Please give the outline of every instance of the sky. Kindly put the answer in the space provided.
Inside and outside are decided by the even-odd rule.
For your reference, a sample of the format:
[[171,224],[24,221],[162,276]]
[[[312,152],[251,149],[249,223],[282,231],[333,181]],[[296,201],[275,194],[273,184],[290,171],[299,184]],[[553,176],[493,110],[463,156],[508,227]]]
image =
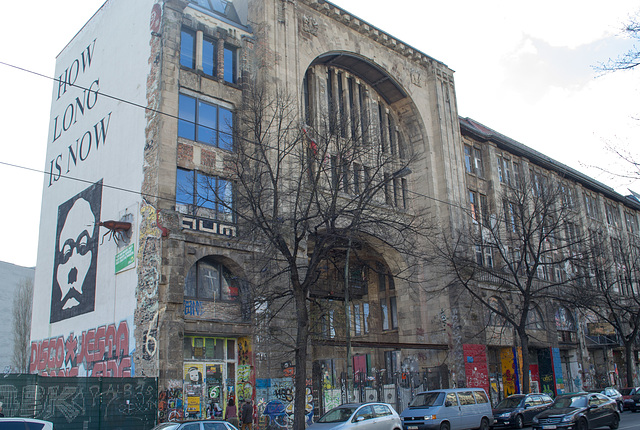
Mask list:
[[[454,69],[459,115],[473,119],[515,140],[585,173],[626,195],[628,187],[640,193],[640,181],[635,183],[605,174],[602,169],[622,172],[625,168],[607,147],[611,145],[633,152],[640,151],[640,70],[601,75],[592,67],[628,50],[633,45],[621,32],[624,23],[640,12],[640,1],[561,0],[528,2],[509,0],[393,0],[333,0],[335,4]],[[53,81],[0,64],[0,198],[3,208],[0,212],[0,260],[24,266],[35,266],[47,137]],[[32,0],[28,2],[3,1],[0,6],[0,61],[48,76],[53,76],[56,56],[102,4],[104,0]]]

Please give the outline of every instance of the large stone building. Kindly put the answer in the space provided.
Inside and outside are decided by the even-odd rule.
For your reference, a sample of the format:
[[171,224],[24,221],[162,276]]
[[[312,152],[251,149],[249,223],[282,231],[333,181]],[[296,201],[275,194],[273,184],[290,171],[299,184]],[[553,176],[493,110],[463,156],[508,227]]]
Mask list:
[[[382,191],[372,201],[382,212],[408,216],[428,209],[430,223],[447,233],[469,223],[467,208],[479,194],[496,209],[501,183],[520,166],[528,173],[536,168],[567,179],[576,190],[612,207],[637,230],[638,203],[471,120],[458,117],[453,72],[447,66],[325,0],[136,0],[108,0],[58,56],[52,107],[43,198],[32,329],[31,373],[71,376],[146,376],[159,378],[161,416],[201,416],[212,403],[225,404],[230,399],[254,398],[261,420],[287,421],[292,397],[293,353],[276,345],[269,336],[284,317],[265,323],[263,307],[255,303],[264,251],[252,241],[238,215],[237,148],[250,135],[240,113],[248,97],[248,82],[255,78],[293,97],[293,109],[306,136],[300,144],[315,148],[313,133],[320,133],[327,117],[327,132],[341,142],[360,133],[360,138],[376,148],[370,161],[344,166],[342,197],[357,194],[361,184],[379,177]],[[474,320],[465,305],[446,292],[432,293],[448,285],[427,262],[419,264],[386,246],[384,238],[368,234],[348,260],[353,269],[327,265],[309,296],[313,300],[307,376],[309,380],[308,419],[342,400],[348,342],[358,397],[385,399],[401,408],[416,389],[468,385],[486,386],[494,401],[518,388],[518,353],[512,336],[497,340],[479,336],[475,328],[485,320]],[[532,379],[548,390],[576,389],[591,384],[588,369],[611,369],[612,356],[600,347],[591,354],[572,309],[563,308],[556,313],[557,326],[544,326],[550,335],[532,346]],[[345,325],[344,277],[339,271],[349,272],[351,325]],[[340,161],[328,152],[326,162],[335,172]],[[383,159],[401,171],[378,164]],[[575,332],[559,339],[557,332]]]

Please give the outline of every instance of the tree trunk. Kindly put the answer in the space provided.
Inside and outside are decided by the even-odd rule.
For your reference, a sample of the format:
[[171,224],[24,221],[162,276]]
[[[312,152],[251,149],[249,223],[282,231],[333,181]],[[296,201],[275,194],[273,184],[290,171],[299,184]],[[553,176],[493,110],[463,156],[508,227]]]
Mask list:
[[309,330],[309,324],[306,295],[305,291],[299,286],[294,289],[297,320],[296,346],[295,353],[295,373],[294,386],[295,390],[294,405],[294,413],[293,430],[305,430],[306,402],[306,375],[307,353]]
[[633,343],[625,340],[624,343],[625,350],[626,372],[626,387],[634,387],[633,374],[633,359],[632,355],[633,349]]
[[529,344],[528,334],[526,333],[526,329],[521,329],[523,330],[518,330],[518,333],[522,350],[522,393],[526,394],[530,393],[530,382],[529,373],[530,363],[529,352],[528,348]]

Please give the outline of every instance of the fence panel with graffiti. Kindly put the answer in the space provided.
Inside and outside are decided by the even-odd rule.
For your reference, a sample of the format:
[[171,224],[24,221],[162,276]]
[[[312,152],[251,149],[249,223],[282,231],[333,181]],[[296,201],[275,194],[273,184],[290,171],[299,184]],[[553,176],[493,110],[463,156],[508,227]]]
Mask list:
[[0,400],[3,404],[4,417],[20,417],[40,419],[53,422],[55,428],[70,430],[122,430],[133,429],[149,430],[155,425],[157,412],[157,380],[152,378],[43,377],[36,375],[18,375],[8,374],[0,379]]

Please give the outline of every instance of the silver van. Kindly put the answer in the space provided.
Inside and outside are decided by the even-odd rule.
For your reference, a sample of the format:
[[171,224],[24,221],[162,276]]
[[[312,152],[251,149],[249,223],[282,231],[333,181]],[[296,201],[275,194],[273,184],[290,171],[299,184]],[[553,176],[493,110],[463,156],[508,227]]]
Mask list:
[[460,389],[446,389],[429,391],[418,393],[401,415],[404,430],[461,430],[472,429],[489,430],[494,421],[491,404],[485,391],[480,388],[462,388]]

